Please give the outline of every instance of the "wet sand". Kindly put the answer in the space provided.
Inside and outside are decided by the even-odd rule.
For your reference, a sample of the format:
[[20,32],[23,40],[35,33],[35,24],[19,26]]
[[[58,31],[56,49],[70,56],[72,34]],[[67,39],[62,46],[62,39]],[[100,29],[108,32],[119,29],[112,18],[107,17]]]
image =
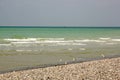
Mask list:
[[2,74],[0,74],[0,80],[119,80],[120,78],[120,57],[116,58],[106,59],[101,60],[91,61],[79,63],[63,65],[50,67],[34,69],[19,71],[10,72]]

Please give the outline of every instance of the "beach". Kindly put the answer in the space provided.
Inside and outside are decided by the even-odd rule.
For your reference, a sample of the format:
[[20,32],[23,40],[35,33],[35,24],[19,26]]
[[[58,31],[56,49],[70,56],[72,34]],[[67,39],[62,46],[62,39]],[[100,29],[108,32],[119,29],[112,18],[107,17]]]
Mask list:
[[120,9],[119,11],[120,4],[120,0],[106,0],[66,0],[26,0],[0,0],[0,80],[120,80],[120,21]]
[[119,37],[120,32],[120,28],[112,27],[107,27],[109,28],[103,27],[57,27],[33,27],[35,26],[29,27],[31,26],[26,27],[22,26],[23,27],[18,27],[10,26],[12,27],[3,26],[5,27],[0,27],[0,73],[16,70],[20,70],[24,68],[40,66],[45,65],[62,64],[66,62],[74,62],[72,61],[82,62],[90,60],[102,59],[104,58],[115,57],[115,56],[119,57],[120,55],[120,35]]
[[79,63],[69,64],[57,66],[48,67],[44,68],[32,69],[29,70],[15,71],[2,74],[0,74],[0,80],[119,80],[120,78],[120,57],[116,58],[106,59],[91,61]]
[[115,80],[119,80],[120,66],[120,28],[111,27],[105,28],[107,27],[91,27],[93,28],[87,27],[33,27],[10,27],[12,28],[5,26],[7,27],[1,27],[0,30],[0,80],[88,80],[111,80],[109,79]]

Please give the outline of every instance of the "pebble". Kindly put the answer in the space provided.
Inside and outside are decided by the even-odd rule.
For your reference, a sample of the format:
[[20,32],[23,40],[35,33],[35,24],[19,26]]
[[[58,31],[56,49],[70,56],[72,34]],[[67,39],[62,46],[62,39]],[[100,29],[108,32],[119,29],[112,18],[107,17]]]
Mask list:
[[117,58],[107,59],[92,61],[80,63],[72,64],[67,64],[67,62],[64,63],[68,65],[66,65],[56,66],[44,68],[35,69],[20,71],[12,72],[1,74],[0,75],[0,80],[120,80],[120,73],[119,75],[120,69],[120,57]]

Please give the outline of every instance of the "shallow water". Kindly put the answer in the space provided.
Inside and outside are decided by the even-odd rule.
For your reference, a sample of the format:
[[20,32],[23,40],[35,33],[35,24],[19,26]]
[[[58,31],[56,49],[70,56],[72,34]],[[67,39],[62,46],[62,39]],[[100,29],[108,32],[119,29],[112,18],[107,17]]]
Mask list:
[[92,59],[102,58],[116,56],[120,56],[120,28],[0,28],[0,72],[5,71],[20,69],[27,67],[31,67],[43,65],[48,64],[54,64],[65,63],[73,61],[84,61]]

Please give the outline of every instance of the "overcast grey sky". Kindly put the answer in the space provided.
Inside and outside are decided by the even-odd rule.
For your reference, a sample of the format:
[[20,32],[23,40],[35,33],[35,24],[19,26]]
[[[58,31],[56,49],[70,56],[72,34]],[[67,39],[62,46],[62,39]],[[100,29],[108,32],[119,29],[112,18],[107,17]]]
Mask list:
[[21,25],[30,26],[28,25],[33,26],[120,26],[120,0],[0,0],[0,26],[5,25],[12,25],[23,26]]

